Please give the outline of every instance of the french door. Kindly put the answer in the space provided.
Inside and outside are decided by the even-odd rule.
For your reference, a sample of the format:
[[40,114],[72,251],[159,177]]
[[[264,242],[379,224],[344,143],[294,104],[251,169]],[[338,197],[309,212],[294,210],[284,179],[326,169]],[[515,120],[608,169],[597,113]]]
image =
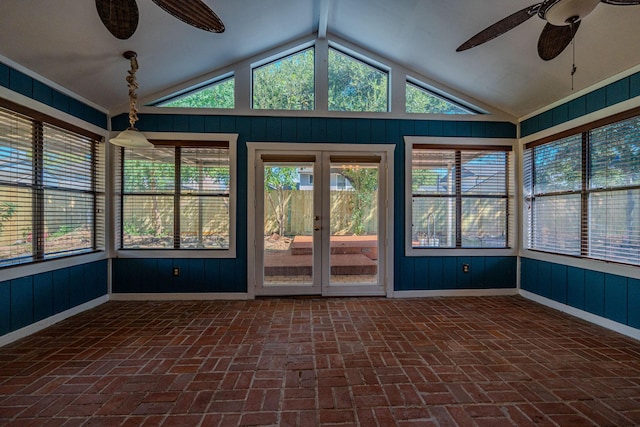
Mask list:
[[256,295],[385,295],[388,281],[387,241],[388,187],[387,151],[356,151],[302,150],[295,144],[277,144],[287,146],[287,150],[257,149],[252,151],[253,165],[253,201],[250,205],[250,217],[253,227],[250,233],[249,281]]

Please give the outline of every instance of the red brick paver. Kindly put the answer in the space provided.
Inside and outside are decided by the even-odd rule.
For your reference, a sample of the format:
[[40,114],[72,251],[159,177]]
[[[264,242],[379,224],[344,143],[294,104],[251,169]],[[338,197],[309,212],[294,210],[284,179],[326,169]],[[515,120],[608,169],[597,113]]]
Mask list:
[[371,298],[290,298],[247,301],[181,302],[110,302],[0,349],[0,425],[175,426],[523,426],[631,426],[640,424],[640,343],[518,297],[392,300]]

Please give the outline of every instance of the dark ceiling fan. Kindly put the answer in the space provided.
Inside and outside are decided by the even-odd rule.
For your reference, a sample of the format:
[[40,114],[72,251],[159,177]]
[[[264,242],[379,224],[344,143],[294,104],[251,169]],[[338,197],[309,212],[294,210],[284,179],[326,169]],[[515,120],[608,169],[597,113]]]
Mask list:
[[580,25],[581,20],[594,10],[600,2],[616,6],[639,5],[640,0],[545,0],[514,13],[483,30],[458,47],[456,51],[460,52],[472,48],[489,41],[503,34],[521,24],[536,15],[547,22],[538,41],[538,53],[541,59],[548,61],[558,56],[572,41]]
[[[95,0],[96,6],[100,19],[108,30],[118,39],[128,39],[133,35],[137,28],[139,16],[136,0]],[[220,18],[201,0],[153,0],[154,3],[173,16],[192,26],[211,32],[220,33],[224,32],[225,28]]]

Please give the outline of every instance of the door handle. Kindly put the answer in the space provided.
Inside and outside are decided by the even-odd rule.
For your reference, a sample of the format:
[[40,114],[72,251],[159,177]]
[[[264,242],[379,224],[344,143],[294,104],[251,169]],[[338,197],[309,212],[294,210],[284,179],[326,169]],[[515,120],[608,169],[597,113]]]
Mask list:
[[316,225],[315,227],[314,225],[314,231],[318,231],[322,228],[321,227]]

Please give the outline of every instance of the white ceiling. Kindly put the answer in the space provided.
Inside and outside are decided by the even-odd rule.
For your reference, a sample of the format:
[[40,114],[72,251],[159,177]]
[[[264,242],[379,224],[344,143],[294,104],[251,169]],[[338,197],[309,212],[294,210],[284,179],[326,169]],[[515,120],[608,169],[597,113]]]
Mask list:
[[[539,59],[536,52],[537,38],[545,23],[535,17],[499,38],[465,52],[455,53],[456,47],[474,34],[500,19],[534,3],[527,0],[204,0],[224,21],[227,30],[221,34],[212,34],[189,26],[169,15],[149,0],[137,0],[141,18],[136,33],[127,41],[118,40],[107,31],[98,18],[94,0],[2,0],[0,4],[0,54],[110,111],[127,103],[125,78],[129,63],[121,57],[125,50],[137,51],[141,63],[139,96],[144,99],[171,87],[317,31],[324,2],[329,6],[327,31],[416,72],[515,116],[521,117],[572,94],[570,73],[572,57],[570,48],[549,63]],[[583,89],[640,64],[640,6],[619,7],[601,4],[583,22],[577,34],[575,90]]]

